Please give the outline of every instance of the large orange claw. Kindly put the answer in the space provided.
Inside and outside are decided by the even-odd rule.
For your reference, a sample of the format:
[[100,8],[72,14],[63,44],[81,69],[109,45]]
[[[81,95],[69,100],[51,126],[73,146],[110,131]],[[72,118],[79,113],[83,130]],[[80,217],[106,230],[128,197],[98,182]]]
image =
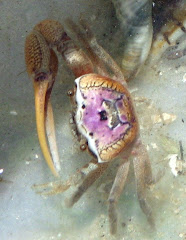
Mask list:
[[60,165],[57,147],[55,133],[53,114],[52,107],[50,101],[50,96],[53,85],[57,71],[58,65],[58,61],[55,52],[49,48],[47,43],[45,39],[40,32],[35,30],[26,38],[25,49],[25,59],[28,73],[32,80],[33,81],[35,96],[36,121],[37,127],[38,136],[41,148],[46,161],[51,170],[56,177],[60,169]]
[[36,25],[30,35],[26,38],[25,49],[25,59],[27,67],[27,71],[33,82],[35,94],[35,98],[36,120],[38,136],[41,148],[44,156],[50,168],[55,176],[57,176],[60,169],[60,165],[56,141],[52,106],[50,102],[50,96],[57,71],[58,66],[58,62],[56,54],[51,48],[56,46],[59,53],[60,52],[63,58],[74,74],[77,77],[87,73],[93,72],[93,66],[91,60],[85,55],[83,51],[76,46],[64,30],[62,25],[56,21],[47,19],[42,21]]

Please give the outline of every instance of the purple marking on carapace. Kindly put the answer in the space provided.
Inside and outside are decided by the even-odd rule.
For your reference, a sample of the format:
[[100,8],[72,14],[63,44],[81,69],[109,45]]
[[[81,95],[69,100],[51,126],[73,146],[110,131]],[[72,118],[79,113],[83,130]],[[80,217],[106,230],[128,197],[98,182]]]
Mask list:
[[[81,93],[84,100],[85,107],[82,113],[82,118],[83,124],[86,129],[89,133],[93,133],[93,137],[98,145],[98,147],[103,147],[117,141],[122,138],[127,131],[130,127],[129,119],[127,119],[127,111],[123,101],[128,99],[124,94],[122,94],[110,89],[104,89],[100,88],[96,89],[94,88],[90,89],[83,90],[83,94]],[[114,116],[117,120],[117,125],[113,127],[109,127],[109,123]],[[109,102],[114,108],[114,114],[107,106],[104,102]],[[108,118],[102,118],[105,120],[101,120],[100,114],[106,112]],[[122,115],[119,113],[122,112]]]

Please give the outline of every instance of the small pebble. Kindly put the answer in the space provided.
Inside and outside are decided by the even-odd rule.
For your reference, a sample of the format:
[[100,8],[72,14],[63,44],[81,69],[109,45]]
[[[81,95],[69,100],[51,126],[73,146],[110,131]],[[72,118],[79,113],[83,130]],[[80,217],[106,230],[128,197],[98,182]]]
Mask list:
[[14,116],[17,116],[18,114],[15,110],[11,110],[13,111],[10,111],[10,114]]
[[60,232],[57,236],[57,237],[61,237],[62,235]]
[[179,236],[181,238],[185,237],[186,234],[184,233],[180,233]]
[[180,210],[179,209],[175,209],[174,212],[176,215],[179,214]]
[[186,82],[186,72],[183,77],[183,80],[181,81]]

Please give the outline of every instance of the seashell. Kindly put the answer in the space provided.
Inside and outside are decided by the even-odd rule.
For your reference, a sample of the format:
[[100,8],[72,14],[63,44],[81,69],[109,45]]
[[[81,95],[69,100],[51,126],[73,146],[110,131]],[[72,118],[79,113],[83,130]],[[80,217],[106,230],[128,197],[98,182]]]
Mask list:
[[[120,22],[124,37],[125,44],[122,62],[122,66],[123,72],[125,77],[129,80],[135,76],[139,71],[141,67],[146,60],[149,55],[148,61],[151,63],[155,63],[170,46],[174,46],[179,43],[177,42],[186,32],[186,1],[182,0],[177,1],[173,0],[165,1],[167,0],[156,0],[152,2],[151,0],[142,0],[138,1],[134,0],[112,0],[116,10],[116,14]],[[176,52],[168,58],[171,59],[176,59],[177,57],[181,57],[185,55],[185,48]]]
[[141,66],[147,58],[151,47],[152,39],[152,0],[140,0],[142,1],[128,0],[125,1],[121,0],[113,0],[114,5],[116,10],[116,14],[121,23],[121,26],[124,33],[124,38],[126,42],[126,46],[124,50],[124,54],[122,62],[122,68],[124,72],[124,75],[128,80],[137,74]]

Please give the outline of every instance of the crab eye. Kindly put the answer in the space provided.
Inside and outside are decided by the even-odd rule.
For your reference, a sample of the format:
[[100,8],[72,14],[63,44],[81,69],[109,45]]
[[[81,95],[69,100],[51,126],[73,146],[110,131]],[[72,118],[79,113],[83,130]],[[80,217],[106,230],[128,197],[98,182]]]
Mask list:
[[80,150],[83,151],[85,151],[87,148],[87,144],[81,144],[80,146]]
[[74,96],[74,91],[72,90],[68,90],[67,95],[67,96],[71,97]]

